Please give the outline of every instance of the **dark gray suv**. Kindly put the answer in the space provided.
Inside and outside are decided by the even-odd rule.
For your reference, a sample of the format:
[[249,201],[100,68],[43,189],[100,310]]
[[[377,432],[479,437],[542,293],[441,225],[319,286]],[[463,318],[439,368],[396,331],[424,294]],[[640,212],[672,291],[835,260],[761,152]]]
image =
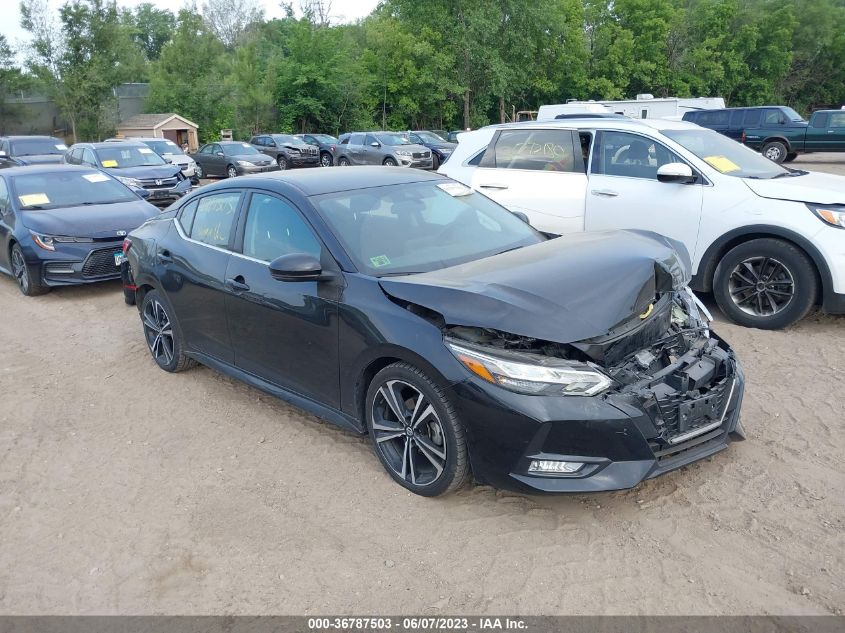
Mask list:
[[292,135],[284,134],[265,134],[252,137],[250,143],[258,150],[274,159],[281,170],[297,167],[314,167],[320,165],[319,149]]

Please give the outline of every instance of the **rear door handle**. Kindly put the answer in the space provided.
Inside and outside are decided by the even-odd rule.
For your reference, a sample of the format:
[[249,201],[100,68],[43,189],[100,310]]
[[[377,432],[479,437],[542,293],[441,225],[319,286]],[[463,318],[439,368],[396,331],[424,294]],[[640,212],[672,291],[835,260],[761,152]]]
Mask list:
[[249,285],[244,282],[243,278],[239,276],[240,277],[234,278],[227,278],[225,281],[225,286],[236,292],[245,292],[250,290]]
[[508,185],[504,184],[494,183],[486,183],[484,184],[480,184],[479,187],[482,188],[502,190],[508,189]]
[[620,196],[618,192],[610,190],[591,190],[591,194],[595,196],[610,197],[615,197]]

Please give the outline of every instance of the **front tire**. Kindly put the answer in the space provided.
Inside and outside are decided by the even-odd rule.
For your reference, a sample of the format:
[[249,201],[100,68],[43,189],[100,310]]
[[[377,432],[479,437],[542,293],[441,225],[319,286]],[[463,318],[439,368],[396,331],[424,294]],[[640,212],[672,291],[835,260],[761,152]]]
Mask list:
[[227,168],[227,174],[228,178],[234,178],[238,176],[236,168],[232,165],[228,165]]
[[157,290],[150,290],[144,297],[140,312],[145,339],[153,359],[163,370],[173,373],[182,371],[196,364],[194,360],[187,357],[184,352],[183,338],[171,306]]
[[12,273],[22,294],[26,296],[36,296],[45,294],[49,291],[49,287],[42,284],[41,279],[33,275],[31,269],[27,264],[22,250],[16,242],[12,247],[10,253]]
[[761,152],[763,156],[778,164],[780,164],[784,162],[789,152],[785,144],[779,141],[774,141],[765,144]]
[[322,152],[320,156],[320,163],[322,167],[329,167],[333,166],[333,160],[332,155],[328,152]]
[[384,159],[383,164],[384,166],[393,167],[397,166],[397,162],[392,158],[388,157]]
[[286,170],[289,168],[289,164],[287,160],[284,156],[278,156],[277,159],[277,164],[280,170]]
[[196,165],[195,172],[195,176],[197,180],[197,184],[199,184],[199,180],[204,178],[205,176],[202,166],[198,163]]
[[440,161],[438,156],[436,154],[432,153],[432,170],[436,172],[440,165]]
[[734,322],[744,326],[765,329],[781,329],[802,319],[815,305],[818,293],[818,281],[815,267],[807,255],[791,243],[778,239],[762,238],[749,241],[732,248],[720,261],[715,272],[713,284],[714,297],[721,310]]
[[436,496],[453,492],[464,486],[471,477],[464,431],[453,406],[442,389],[424,373],[413,365],[399,362],[382,369],[373,379],[368,390],[365,403],[366,424],[374,450],[383,466],[395,481],[410,491],[423,496]]
[[350,164],[347,158],[345,157],[340,157],[338,160],[338,166],[341,167],[346,167],[350,166]]

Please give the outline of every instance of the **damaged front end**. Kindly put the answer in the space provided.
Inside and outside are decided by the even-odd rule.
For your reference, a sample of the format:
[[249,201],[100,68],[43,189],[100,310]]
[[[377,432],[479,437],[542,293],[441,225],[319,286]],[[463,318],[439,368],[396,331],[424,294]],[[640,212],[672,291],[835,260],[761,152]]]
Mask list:
[[[524,394],[595,397],[629,414],[631,422],[647,445],[654,462],[641,472],[641,479],[656,476],[712,454],[728,445],[730,437],[744,438],[738,415],[744,380],[738,361],[726,343],[709,330],[710,314],[687,287],[660,292],[644,311],[617,325],[604,335],[570,343],[559,343],[482,328],[459,326],[444,327],[445,342],[455,356],[476,376],[506,389]],[[550,446],[550,438],[563,436],[552,431],[542,443],[533,442],[535,452],[549,467],[544,476],[574,478],[595,476],[609,460],[584,458],[583,451],[575,456],[564,446]],[[524,482],[536,475],[536,461],[527,456],[516,469],[527,471],[513,475]],[[599,449],[593,457],[601,457]]]

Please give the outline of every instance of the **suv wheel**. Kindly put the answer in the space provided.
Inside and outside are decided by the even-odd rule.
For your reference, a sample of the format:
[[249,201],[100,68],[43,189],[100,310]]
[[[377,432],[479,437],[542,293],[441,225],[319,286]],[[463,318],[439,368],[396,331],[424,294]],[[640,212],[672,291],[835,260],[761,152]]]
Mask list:
[[156,363],[164,370],[173,373],[181,371],[195,365],[195,362],[184,354],[184,349],[182,335],[169,304],[157,290],[151,290],[144,297],[140,312],[145,339],[151,354]]
[[384,159],[383,164],[385,166],[396,166],[397,162],[392,157],[388,157]]
[[381,370],[371,382],[366,398],[366,422],[371,442],[381,463],[393,479],[410,491],[423,496],[435,496],[455,491],[468,481],[470,473],[464,431],[455,411],[442,389],[420,370],[408,363],[395,363]]
[[25,258],[22,250],[16,242],[11,248],[10,255],[12,272],[22,294],[26,296],[35,296],[44,294],[49,291],[49,287],[42,284],[40,279],[32,274],[31,268],[26,263]]
[[342,167],[346,167],[350,166],[350,164],[347,158],[345,157],[340,157],[338,160],[338,166]]
[[788,153],[787,148],[784,143],[777,141],[776,141],[765,144],[762,150],[763,155],[774,162],[779,164],[784,162]]
[[321,166],[326,167],[332,167],[333,163],[332,155],[328,152],[323,152],[320,156],[320,162]]
[[277,161],[276,161],[280,170],[286,170],[290,167],[289,166],[287,159],[283,156],[281,156],[281,155],[277,157]]
[[796,322],[805,316],[815,304],[818,291],[818,284],[815,267],[807,255],[792,244],[782,240],[767,238],[760,238],[741,244],[732,249],[722,258],[715,271],[713,289],[716,301],[722,311],[733,321],[743,326],[764,329],[780,329]]

